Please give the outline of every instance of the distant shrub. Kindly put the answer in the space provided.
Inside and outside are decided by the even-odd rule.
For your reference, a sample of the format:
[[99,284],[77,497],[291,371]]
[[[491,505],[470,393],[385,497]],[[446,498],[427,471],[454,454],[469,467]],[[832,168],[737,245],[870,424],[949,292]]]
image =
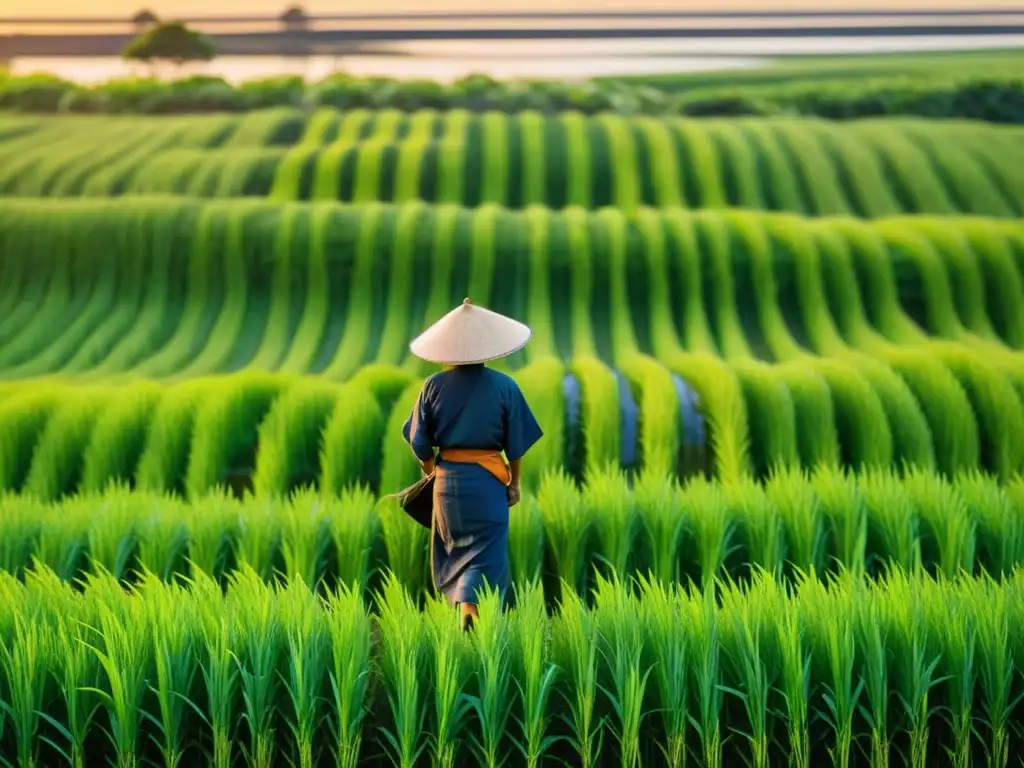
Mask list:
[[677,115],[702,117],[768,116],[782,114],[817,116],[837,120],[894,115],[981,120],[1000,123],[1024,123],[1024,76],[1017,74],[989,74],[958,77],[947,72],[937,75],[894,75],[870,78],[849,76],[823,80],[696,88],[672,93],[642,82],[610,81],[563,82],[535,80],[500,81],[477,73],[448,84],[422,79],[401,80],[384,77],[357,78],[341,72],[317,82],[308,84],[299,76],[272,77],[234,85],[218,77],[196,76],[167,82],[153,78],[122,79],[87,87],[50,76],[0,77],[0,110],[31,113],[61,112],[159,114],[250,111],[273,108],[394,109],[410,113],[421,109],[556,113],[572,111],[590,115],[611,112],[626,115]]

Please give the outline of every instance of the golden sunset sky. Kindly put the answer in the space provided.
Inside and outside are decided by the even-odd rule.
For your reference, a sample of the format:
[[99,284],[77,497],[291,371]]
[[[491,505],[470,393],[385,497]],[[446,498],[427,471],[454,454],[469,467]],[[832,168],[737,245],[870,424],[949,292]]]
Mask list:
[[[306,0],[301,3],[310,13],[382,13],[429,12],[533,11],[538,10],[575,12],[584,11],[640,9],[654,11],[774,10],[869,9],[901,9],[934,10],[945,9],[1024,10],[1023,0],[834,0],[824,3],[819,0],[633,0],[485,0],[346,0]],[[276,14],[289,5],[289,0],[216,0],[104,0],[90,4],[79,0],[0,0],[0,17],[131,16],[143,6],[164,17],[245,14]]]

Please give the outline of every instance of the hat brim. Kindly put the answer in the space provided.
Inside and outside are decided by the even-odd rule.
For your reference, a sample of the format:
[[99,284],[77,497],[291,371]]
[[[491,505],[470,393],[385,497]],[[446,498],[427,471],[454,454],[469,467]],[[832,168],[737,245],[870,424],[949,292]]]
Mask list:
[[409,350],[414,356],[431,363],[446,365],[465,365],[483,363],[508,357],[524,348],[533,336],[532,329],[523,323],[493,311],[466,303],[447,314],[427,329],[409,344]]
[[508,357],[524,349],[532,338],[532,329],[528,331],[526,339],[516,346],[507,351],[489,356],[469,359],[458,359],[446,356],[444,359],[416,352],[413,345],[416,343],[410,344],[410,352],[415,356],[427,362],[443,365],[470,365],[491,362]]

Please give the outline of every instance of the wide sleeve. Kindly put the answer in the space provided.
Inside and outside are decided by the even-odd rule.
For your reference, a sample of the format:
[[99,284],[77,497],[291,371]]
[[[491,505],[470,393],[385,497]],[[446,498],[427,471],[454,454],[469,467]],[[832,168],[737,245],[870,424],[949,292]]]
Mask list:
[[435,444],[432,421],[425,387],[418,396],[409,418],[403,428],[404,439],[408,442],[417,458],[423,461],[433,458]]
[[508,394],[504,417],[504,450],[509,461],[514,461],[522,458],[531,447],[542,437],[543,433],[519,387],[513,384]]

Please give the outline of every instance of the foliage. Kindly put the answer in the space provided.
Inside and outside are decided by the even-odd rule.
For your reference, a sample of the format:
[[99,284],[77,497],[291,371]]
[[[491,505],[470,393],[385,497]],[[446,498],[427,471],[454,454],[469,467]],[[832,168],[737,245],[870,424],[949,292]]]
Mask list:
[[146,30],[127,45],[123,53],[124,58],[149,62],[155,60],[168,60],[180,65],[186,62],[212,60],[216,55],[216,46],[210,38],[180,22],[162,22]]

